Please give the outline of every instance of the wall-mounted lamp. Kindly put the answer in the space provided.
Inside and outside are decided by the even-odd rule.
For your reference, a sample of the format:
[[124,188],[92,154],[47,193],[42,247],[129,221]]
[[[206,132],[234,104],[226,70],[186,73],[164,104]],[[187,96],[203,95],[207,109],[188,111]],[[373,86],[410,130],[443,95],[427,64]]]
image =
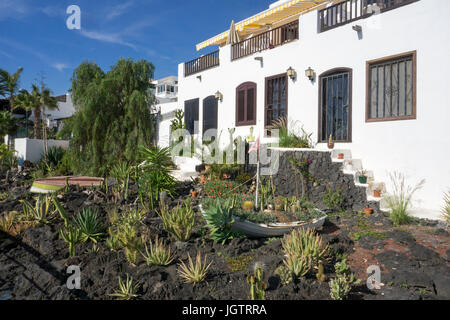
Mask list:
[[222,101],[223,99],[223,94],[219,91],[218,90],[215,94],[215,98],[218,100]]
[[255,57],[254,59],[261,62],[262,64],[263,60],[263,57]]
[[200,75],[199,74],[196,78],[200,81],[202,81],[202,76]]
[[307,78],[311,81],[313,81],[315,76],[315,73],[313,69],[312,70],[310,66],[306,71],[305,69],[305,74]]
[[290,79],[294,80],[296,77],[296,71],[291,67],[290,66],[287,70],[287,74]]
[[362,28],[361,25],[355,25],[351,27],[353,28],[352,29],[357,32],[360,33],[358,32],[362,32]]

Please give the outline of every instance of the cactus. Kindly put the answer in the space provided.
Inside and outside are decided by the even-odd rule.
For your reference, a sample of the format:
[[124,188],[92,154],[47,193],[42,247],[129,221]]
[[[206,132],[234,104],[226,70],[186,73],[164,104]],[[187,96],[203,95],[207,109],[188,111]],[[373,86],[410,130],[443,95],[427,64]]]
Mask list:
[[245,210],[253,210],[254,208],[254,202],[252,201],[244,201],[242,205],[242,209]]
[[83,241],[83,235],[82,231],[78,228],[71,225],[67,225],[64,231],[61,228],[59,231],[61,237],[67,244],[68,242],[69,249],[69,253],[70,257],[74,257],[75,255],[75,245]]
[[320,262],[318,268],[318,273],[316,274],[316,278],[321,282],[327,281],[326,280],[327,278],[325,274],[324,273],[324,269],[323,264],[324,263]]
[[265,300],[265,291],[267,287],[263,280],[264,274],[263,266],[260,262],[255,264],[254,273],[252,274],[247,276],[247,281],[250,285],[250,296],[251,300]]
[[279,276],[280,280],[280,281],[283,285],[287,285],[293,281],[293,275],[291,271],[284,265],[280,265],[274,272],[274,274]]

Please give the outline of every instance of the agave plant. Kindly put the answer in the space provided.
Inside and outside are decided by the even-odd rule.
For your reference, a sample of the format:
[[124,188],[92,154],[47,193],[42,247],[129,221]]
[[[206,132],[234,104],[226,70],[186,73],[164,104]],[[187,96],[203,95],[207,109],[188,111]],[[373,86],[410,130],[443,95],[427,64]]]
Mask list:
[[231,226],[234,222],[233,215],[233,211],[231,208],[230,200],[228,200],[223,203],[218,199],[216,199],[215,205],[209,206],[205,211],[205,219],[207,222],[206,226],[210,229],[210,235],[211,239],[215,242],[219,242],[223,244],[228,240],[233,239],[236,235]]
[[118,277],[119,287],[119,289],[114,292],[115,293],[109,294],[109,296],[116,297],[120,300],[130,300],[139,296],[137,292],[139,288],[139,284],[137,284],[133,285],[133,278],[131,277],[127,274],[126,276],[126,280],[124,283],[120,277]]
[[52,205],[52,197],[47,195],[39,195],[34,206],[26,200],[19,200],[23,205],[23,220],[30,223],[34,225],[41,224],[47,224],[52,222],[56,217],[56,211]]
[[190,237],[192,230],[195,225],[195,219],[196,221],[195,213],[193,209],[191,204],[186,202],[183,206],[178,206],[169,211],[168,206],[162,206],[159,214],[162,219],[163,223],[163,228],[173,236],[176,240],[181,241],[187,241]]
[[170,264],[173,260],[170,248],[166,248],[162,242],[157,237],[154,243],[150,242],[150,246],[145,245],[145,253],[141,253],[146,261],[147,265],[155,265],[166,266]]
[[84,208],[78,215],[75,219],[75,226],[81,230],[83,234],[83,241],[91,240],[92,242],[97,243],[97,241],[101,239],[104,234],[105,227],[98,221],[98,211],[88,208]]
[[206,278],[207,272],[212,263],[206,264],[206,255],[202,261],[200,252],[198,252],[196,257],[195,264],[188,253],[188,266],[182,260],[180,266],[178,270],[179,275],[188,283],[198,283],[202,281]]

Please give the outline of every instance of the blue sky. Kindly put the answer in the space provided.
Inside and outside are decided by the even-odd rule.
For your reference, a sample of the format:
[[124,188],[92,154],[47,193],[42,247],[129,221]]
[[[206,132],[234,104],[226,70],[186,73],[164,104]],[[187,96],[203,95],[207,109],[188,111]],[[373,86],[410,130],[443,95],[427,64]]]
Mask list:
[[[228,29],[232,19],[239,21],[266,9],[273,0],[105,0],[0,0],[0,67],[14,73],[20,65],[24,68],[21,80],[21,88],[30,89],[31,83],[38,82],[42,73],[45,77],[45,82],[55,95],[64,94],[70,87],[70,80],[73,70],[84,60],[94,61],[106,72],[119,58],[146,59],[155,64],[155,79],[177,74],[177,67],[179,63],[187,61],[214,50],[214,47],[208,47],[198,52],[194,49],[196,44]],[[69,16],[65,11],[69,5],[78,5],[81,10],[81,30],[69,30],[66,26],[66,21]]]

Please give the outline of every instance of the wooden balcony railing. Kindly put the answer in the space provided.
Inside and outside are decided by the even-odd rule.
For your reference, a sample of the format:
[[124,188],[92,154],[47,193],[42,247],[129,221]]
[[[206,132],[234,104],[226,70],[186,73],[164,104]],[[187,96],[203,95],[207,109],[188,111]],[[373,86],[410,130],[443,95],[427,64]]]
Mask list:
[[323,9],[318,12],[319,18],[319,32],[323,32],[357,20],[371,16],[371,15],[380,13],[406,5],[420,0],[346,0]]
[[184,73],[185,77],[211,68],[219,65],[219,50],[213,52],[190,61],[184,63]]
[[231,59],[234,60],[245,57],[264,50],[271,49],[289,42],[299,39],[299,27],[298,20],[287,24],[265,32],[240,42],[236,44],[232,45],[232,52]]

